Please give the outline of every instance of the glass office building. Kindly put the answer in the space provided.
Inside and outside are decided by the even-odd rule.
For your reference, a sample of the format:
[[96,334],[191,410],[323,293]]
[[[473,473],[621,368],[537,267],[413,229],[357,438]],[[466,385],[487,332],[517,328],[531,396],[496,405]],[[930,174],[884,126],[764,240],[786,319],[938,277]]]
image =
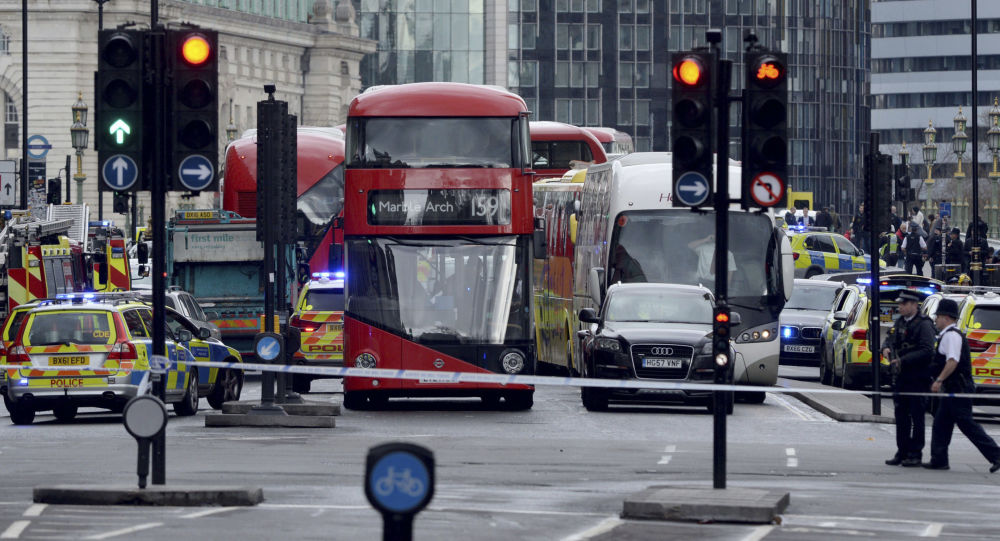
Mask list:
[[[718,27],[723,33],[721,46],[727,59],[734,60],[733,93],[742,90],[744,74],[742,68],[745,35],[754,32],[763,46],[789,52],[789,141],[790,179],[794,189],[814,192],[817,203],[844,206],[855,199],[869,128],[870,30],[868,1],[844,0],[509,0],[508,29],[508,85],[526,98],[536,118],[594,126],[611,126],[633,135],[637,150],[669,150],[670,61],[672,53],[705,44],[705,30]],[[739,159],[739,123],[734,112],[732,119],[730,156]]]
[[366,56],[361,63],[362,88],[383,84],[398,84],[427,81],[442,81],[484,84],[485,48],[484,0],[354,0],[361,37],[378,41],[377,53]]
[[311,11],[315,0],[181,0],[191,4],[230,9],[244,13],[286,20],[296,22],[307,22],[308,15]]

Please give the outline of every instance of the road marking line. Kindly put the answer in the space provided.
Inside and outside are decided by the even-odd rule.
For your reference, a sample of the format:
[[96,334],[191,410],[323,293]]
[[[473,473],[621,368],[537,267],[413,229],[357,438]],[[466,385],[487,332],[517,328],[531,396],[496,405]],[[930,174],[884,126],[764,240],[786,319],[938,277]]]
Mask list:
[[759,541],[763,539],[774,529],[774,525],[764,525],[756,528],[746,537],[741,540],[743,541]]
[[919,537],[939,537],[943,528],[943,523],[930,523],[923,533],[921,533]]
[[618,516],[609,516],[594,526],[583,531],[563,538],[562,541],[583,541],[608,532],[623,522]]
[[155,522],[153,523],[147,523],[108,532],[93,535],[83,538],[89,540],[101,540],[137,532],[140,531],[157,527],[163,526],[164,523],[160,522]]
[[24,517],[37,517],[41,515],[43,511],[47,506],[47,504],[32,504],[23,514]]
[[181,518],[188,519],[200,518],[206,516],[230,511],[238,509],[238,507],[222,507],[190,513],[185,515],[181,515]]
[[13,522],[9,527],[0,534],[0,539],[18,539],[23,531],[30,525],[31,521],[25,520],[19,520]]
[[676,452],[677,445],[667,445],[664,450],[664,453],[672,453]]
[[671,455],[663,455],[657,464],[667,464],[671,461],[672,457]]
[[777,403],[803,420],[808,421],[813,421],[813,419],[800,409],[792,404],[787,400],[776,393],[768,393],[769,397],[773,399]]

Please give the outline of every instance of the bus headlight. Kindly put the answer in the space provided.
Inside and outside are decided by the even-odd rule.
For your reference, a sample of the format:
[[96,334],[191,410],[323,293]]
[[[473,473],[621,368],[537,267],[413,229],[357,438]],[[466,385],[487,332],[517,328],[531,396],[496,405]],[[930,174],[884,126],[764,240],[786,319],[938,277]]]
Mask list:
[[371,369],[375,369],[377,362],[375,356],[370,353],[366,352],[358,355],[355,359],[355,366],[358,368]]
[[752,328],[746,329],[740,332],[735,341],[737,344],[746,343],[754,343],[769,342],[779,337],[777,326],[772,323]]
[[517,374],[521,372],[525,365],[525,358],[523,354],[516,350],[508,350],[502,354],[501,361],[502,366],[505,372],[509,374]]

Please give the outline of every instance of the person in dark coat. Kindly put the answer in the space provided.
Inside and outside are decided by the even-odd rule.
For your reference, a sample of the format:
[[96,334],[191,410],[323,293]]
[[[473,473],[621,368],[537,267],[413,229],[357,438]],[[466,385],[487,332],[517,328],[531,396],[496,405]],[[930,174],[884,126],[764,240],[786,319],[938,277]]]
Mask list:
[[887,338],[887,345],[881,353],[890,360],[890,368],[894,375],[894,395],[897,452],[893,457],[884,462],[888,465],[901,465],[905,467],[921,466],[925,435],[926,397],[897,394],[911,392],[926,392],[930,382],[929,367],[934,354],[935,333],[931,320],[918,312],[922,297],[915,292],[904,289],[897,298],[900,314]]
[[[982,217],[979,217],[978,223],[979,225],[979,234],[981,239],[985,239],[987,237],[988,229],[988,224],[984,221]],[[965,244],[971,247],[973,240],[973,222],[970,221],[969,227],[967,227]]]
[[854,217],[851,224],[852,239],[859,247],[867,253],[871,253],[868,225],[865,220],[864,205],[863,203],[859,205],[858,212]]
[[922,275],[927,245],[921,233],[920,227],[914,222],[910,222],[907,228],[901,247],[905,256],[905,272],[908,274]]
[[[931,386],[932,393],[969,394],[976,392],[972,376],[970,350],[966,336],[957,328],[958,306],[953,299],[942,299],[937,308],[935,325],[939,331],[932,368],[935,378]],[[1000,447],[973,418],[972,398],[965,397],[947,396],[941,398],[934,417],[930,450],[931,460],[923,465],[926,469],[949,470],[948,449],[955,425],[973,443],[990,464],[989,472],[994,473],[1000,469]]]
[[792,210],[788,208],[784,216],[784,220],[787,226],[792,226],[797,225],[798,222]]
[[943,257],[944,249],[944,239],[940,228],[935,228],[927,241],[927,253],[926,258],[931,267],[932,277],[934,274],[934,266],[940,264],[944,263]]
[[898,215],[896,206],[892,205],[890,208],[890,220],[894,231],[899,229],[902,223],[901,219]]
[[964,265],[964,253],[963,244],[959,236],[961,231],[957,228],[953,228],[950,234],[950,238],[947,243],[945,250],[945,264],[953,264]]
[[828,207],[823,207],[817,214],[815,220],[815,225],[818,227],[823,227],[829,231],[832,227],[832,219],[828,211]]

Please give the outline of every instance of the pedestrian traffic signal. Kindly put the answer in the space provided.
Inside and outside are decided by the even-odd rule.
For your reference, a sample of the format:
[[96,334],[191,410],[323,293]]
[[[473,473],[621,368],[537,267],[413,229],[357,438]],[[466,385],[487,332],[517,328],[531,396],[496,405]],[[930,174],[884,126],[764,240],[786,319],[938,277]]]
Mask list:
[[218,187],[217,168],[219,123],[218,88],[218,32],[199,29],[169,30],[167,34],[167,60],[168,70],[173,73],[171,89],[168,100],[168,168],[174,180],[170,189],[192,191],[214,190]]
[[[758,50],[747,53],[745,70],[746,74],[745,92],[743,104],[743,145],[742,184],[743,203],[745,207],[763,206],[752,197],[755,179],[777,179],[783,189],[771,206],[784,207],[787,203],[788,168],[787,163],[787,121],[788,99],[786,54],[781,52]],[[771,186],[777,185],[772,181]]]
[[711,202],[713,153],[712,134],[713,105],[712,94],[714,86],[713,68],[715,64],[713,56],[707,52],[688,51],[674,54],[673,59],[672,117],[671,138],[673,181],[673,206],[698,206]]
[[61,204],[61,178],[53,178],[48,180],[47,187],[47,193],[46,200],[47,204]]
[[[114,174],[115,168],[106,164],[115,160],[124,164],[128,158],[136,165],[137,171],[142,171],[144,142],[144,112],[145,96],[144,71],[146,34],[139,30],[116,30],[100,30],[98,38],[98,66],[95,102],[96,131],[95,141],[99,150],[99,170],[103,174],[98,186],[102,189],[118,190],[141,189],[141,182],[127,182],[129,176]],[[112,171],[111,175],[104,175],[105,170]]]
[[126,214],[129,210],[129,194],[122,192],[115,192],[113,199],[113,212],[119,214]]

